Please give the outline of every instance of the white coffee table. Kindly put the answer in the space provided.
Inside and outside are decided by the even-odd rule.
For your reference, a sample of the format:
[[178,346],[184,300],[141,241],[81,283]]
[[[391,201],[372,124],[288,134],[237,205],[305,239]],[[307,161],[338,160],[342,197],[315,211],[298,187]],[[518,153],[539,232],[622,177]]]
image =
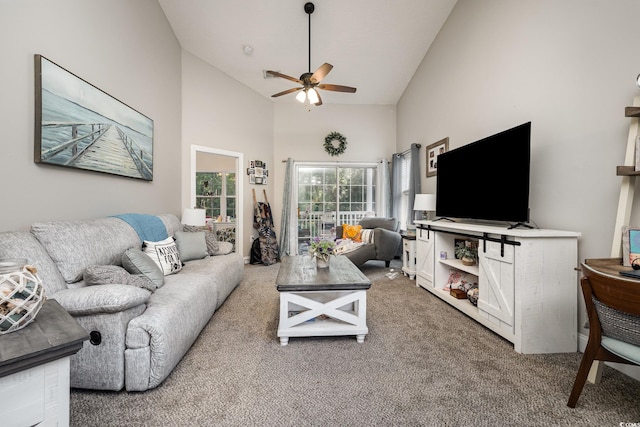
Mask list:
[[358,343],[363,343],[368,331],[366,323],[366,292],[371,286],[369,279],[347,258],[343,256],[332,257],[329,269],[313,269],[305,268],[304,257],[283,257],[276,281],[276,288],[280,294],[280,315],[278,333],[282,347],[287,345],[290,337],[331,336],[344,336],[355,335]]

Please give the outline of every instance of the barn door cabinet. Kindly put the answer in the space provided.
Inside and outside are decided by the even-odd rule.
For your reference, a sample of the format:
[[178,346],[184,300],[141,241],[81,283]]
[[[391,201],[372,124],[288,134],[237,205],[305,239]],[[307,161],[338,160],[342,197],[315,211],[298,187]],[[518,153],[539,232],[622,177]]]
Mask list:
[[[575,232],[540,229],[509,229],[505,227],[489,225],[456,223],[441,221],[415,221],[418,227],[416,232],[417,284],[501,336],[513,343],[516,352],[528,354],[571,352],[577,351],[577,243],[580,233]],[[455,299],[445,289],[451,272],[462,272],[469,279],[477,282],[479,291],[477,307],[466,299]],[[478,241],[478,263],[467,267],[454,257],[454,248],[456,239]]]

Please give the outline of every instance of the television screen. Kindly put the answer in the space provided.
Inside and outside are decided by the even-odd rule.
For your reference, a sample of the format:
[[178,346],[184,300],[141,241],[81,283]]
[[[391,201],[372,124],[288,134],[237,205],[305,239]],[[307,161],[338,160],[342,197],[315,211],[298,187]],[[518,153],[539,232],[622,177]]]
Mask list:
[[437,181],[436,216],[440,217],[494,221],[519,222],[526,223],[529,219],[530,147],[531,121],[518,126],[442,154],[437,157]]

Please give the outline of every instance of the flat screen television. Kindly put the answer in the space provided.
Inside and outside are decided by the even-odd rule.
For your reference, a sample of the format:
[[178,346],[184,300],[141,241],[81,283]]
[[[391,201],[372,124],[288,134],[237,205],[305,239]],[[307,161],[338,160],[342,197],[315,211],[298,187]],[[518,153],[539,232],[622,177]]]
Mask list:
[[436,217],[524,223],[529,222],[530,147],[531,121],[442,154],[437,157]]

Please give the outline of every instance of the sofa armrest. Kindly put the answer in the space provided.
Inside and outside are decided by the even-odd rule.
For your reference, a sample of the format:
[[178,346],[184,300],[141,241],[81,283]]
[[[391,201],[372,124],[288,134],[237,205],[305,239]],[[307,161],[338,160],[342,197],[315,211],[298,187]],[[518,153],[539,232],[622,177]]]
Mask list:
[[78,316],[95,314],[100,313],[113,313],[120,312],[147,302],[151,294],[148,290],[132,286],[117,284],[109,284],[62,290],[55,293],[51,298],[57,300],[63,308],[73,316]]
[[376,259],[381,260],[390,261],[394,258],[401,244],[402,239],[399,233],[382,228],[376,228],[374,231],[374,240],[376,251]]

